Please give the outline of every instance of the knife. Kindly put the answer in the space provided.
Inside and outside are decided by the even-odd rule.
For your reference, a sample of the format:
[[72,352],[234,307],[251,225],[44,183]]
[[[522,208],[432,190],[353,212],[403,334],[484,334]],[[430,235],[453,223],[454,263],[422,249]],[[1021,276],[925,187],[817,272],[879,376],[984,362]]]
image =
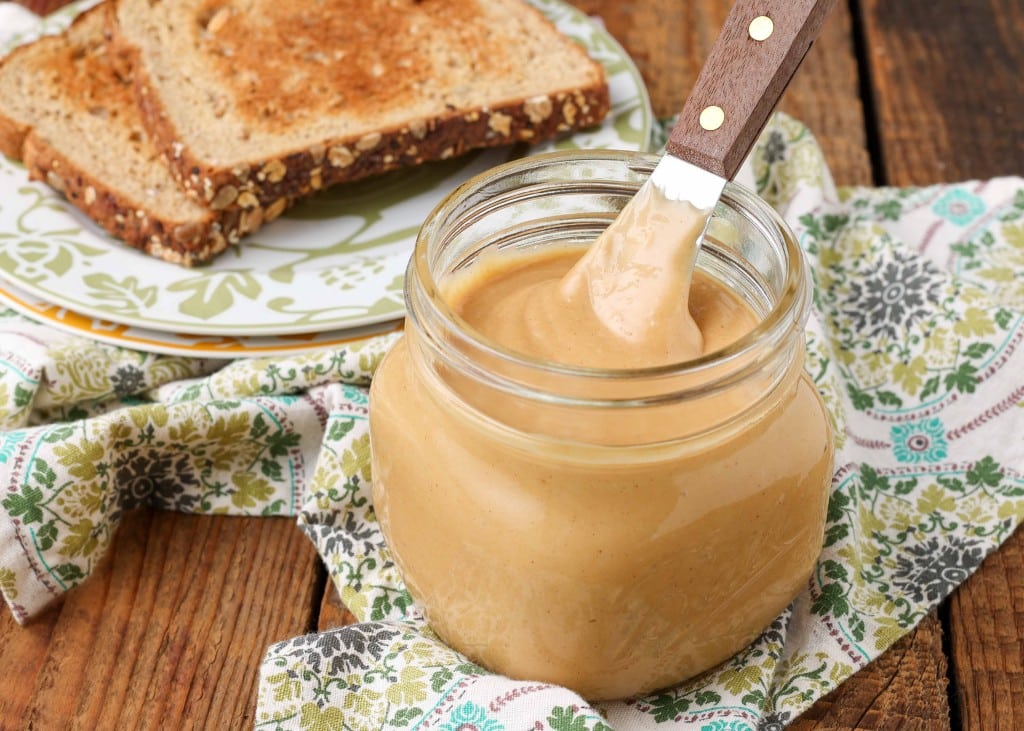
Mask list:
[[739,0],[734,5],[670,134],[665,155],[659,160],[649,180],[668,200],[687,202],[710,215],[728,180],[732,179],[762,130],[788,84],[819,32],[836,0]]

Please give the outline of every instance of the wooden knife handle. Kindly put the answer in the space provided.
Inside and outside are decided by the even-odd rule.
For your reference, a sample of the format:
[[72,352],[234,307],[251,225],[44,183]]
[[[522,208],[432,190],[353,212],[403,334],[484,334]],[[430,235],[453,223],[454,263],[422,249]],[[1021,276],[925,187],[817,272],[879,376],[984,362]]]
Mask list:
[[797,68],[816,37],[835,0],[738,0],[733,7],[668,140],[667,153],[727,179],[732,178],[761,131]]

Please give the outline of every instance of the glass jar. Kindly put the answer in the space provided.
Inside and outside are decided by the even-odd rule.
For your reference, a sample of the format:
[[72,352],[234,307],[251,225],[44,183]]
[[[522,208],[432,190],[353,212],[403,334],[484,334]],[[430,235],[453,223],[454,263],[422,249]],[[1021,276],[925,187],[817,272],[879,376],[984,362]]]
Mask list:
[[622,698],[669,686],[720,663],[752,641],[803,588],[820,551],[833,459],[832,433],[821,400],[803,368],[804,332],[810,294],[804,259],[789,228],[764,202],[740,186],[727,185],[696,264],[739,296],[760,319],[755,329],[730,345],[693,361],[655,368],[616,371],[566,366],[523,356],[489,341],[448,308],[443,282],[487,252],[588,245],[616,216],[656,165],[657,157],[613,151],[589,151],[535,156],[490,170],[463,185],[438,206],[422,228],[406,276],[406,333],[381,364],[372,382],[370,417],[374,506],[394,559],[434,630],[451,646],[490,670],[515,678],[563,684],[591,700]]

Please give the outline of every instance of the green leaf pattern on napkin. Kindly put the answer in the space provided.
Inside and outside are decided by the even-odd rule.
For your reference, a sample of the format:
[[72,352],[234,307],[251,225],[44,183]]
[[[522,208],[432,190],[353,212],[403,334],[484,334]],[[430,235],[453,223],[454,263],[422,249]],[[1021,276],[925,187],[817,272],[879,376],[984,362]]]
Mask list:
[[233,361],[193,360],[136,353],[53,331],[5,310],[0,315],[0,592],[21,622],[88,575],[107,547],[122,513],[138,505],[210,513],[293,515],[316,546],[357,625],[283,642],[270,648],[262,667],[256,721],[257,728],[560,729],[591,731],[669,727],[723,730],[779,729],[910,630],[1024,520],[1024,384],[1024,296],[1018,275],[1024,262],[1024,182],[1014,178],[919,189],[834,189],[818,145],[804,126],[782,115],[774,117],[754,153],[753,170],[760,192],[792,223],[812,264],[815,308],[808,330],[807,368],[823,396],[836,429],[838,452],[823,553],[805,591],[752,645],[698,679],[644,698],[594,705],[559,687],[495,677],[443,645],[429,629],[401,581],[377,527],[370,492],[367,384],[395,334],[295,357]]
[[[328,413],[359,398],[365,406],[365,383],[394,335],[354,344],[347,350],[309,354],[287,359],[242,361],[189,360],[141,354],[62,335],[6,311],[0,336],[0,419],[8,430],[0,433],[0,464],[5,486],[0,496],[0,589],[20,622],[86,578],[104,552],[124,512],[140,505],[197,513],[247,515],[295,515],[306,496],[316,492],[308,486],[320,455]],[[337,470],[366,471],[358,465],[368,459],[368,446],[345,460]]]

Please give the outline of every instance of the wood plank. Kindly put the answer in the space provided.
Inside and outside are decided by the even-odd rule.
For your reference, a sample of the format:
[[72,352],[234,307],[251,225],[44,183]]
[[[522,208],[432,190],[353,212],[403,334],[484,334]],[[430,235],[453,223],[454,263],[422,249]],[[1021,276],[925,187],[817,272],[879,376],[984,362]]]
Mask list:
[[979,572],[953,595],[950,607],[950,627],[952,658],[959,710],[966,729],[1018,730],[1024,728],[1024,633],[1024,531],[1018,530],[1002,548],[988,557]]
[[[142,511],[127,516],[113,543],[110,554],[89,581],[69,593],[61,605],[23,631],[25,640],[11,643],[19,652],[0,656],[0,677],[10,678],[25,672],[19,661],[26,660],[32,692],[26,703],[25,690],[14,683],[2,682],[0,728],[232,728],[252,725],[259,664],[268,644],[307,632],[313,625],[313,596],[319,560],[312,545],[291,519],[209,517]],[[43,636],[32,643],[33,632]]]
[[851,14],[846,3],[840,2],[836,6],[820,37],[797,72],[780,105],[780,109],[805,123],[819,142],[836,183],[842,185],[869,185],[872,181],[872,168],[868,151],[863,108],[860,99],[859,77],[853,38]]
[[[864,0],[862,5],[872,91],[879,122],[879,142],[885,181],[895,185],[923,184],[1024,173],[1024,101],[1020,71],[1024,68],[1024,5],[1018,0],[988,0],[971,4],[933,0]],[[951,665],[957,708],[966,729],[1023,728],[1024,720],[1024,536],[1019,530],[951,599],[949,615]]]
[[355,617],[342,602],[337,589],[332,581],[328,578],[320,606],[317,629],[323,631],[340,627],[355,623],[357,621]]
[[23,718],[32,701],[59,612],[50,610],[25,627],[18,625],[9,611],[4,606],[0,611],[0,675],[4,680],[0,685],[0,730],[14,725],[14,720]]
[[925,184],[971,178],[1024,173],[1024,102],[1021,72],[1024,67],[1024,4],[1019,0],[986,0],[968,3],[951,0],[862,0],[863,18],[886,182],[895,185]]

